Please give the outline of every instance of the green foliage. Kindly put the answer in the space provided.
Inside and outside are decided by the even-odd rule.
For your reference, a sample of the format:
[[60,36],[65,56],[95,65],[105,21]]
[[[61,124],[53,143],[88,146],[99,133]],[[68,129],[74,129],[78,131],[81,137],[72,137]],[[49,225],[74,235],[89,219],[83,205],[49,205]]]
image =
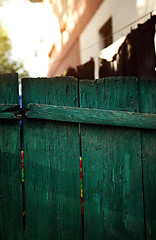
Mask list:
[[29,76],[28,72],[24,69],[24,65],[22,61],[21,60],[17,61],[12,60],[11,57],[11,51],[12,47],[10,37],[9,39],[8,33],[3,26],[1,22],[0,23],[0,72],[1,74],[8,73],[19,73],[19,77],[27,77]]

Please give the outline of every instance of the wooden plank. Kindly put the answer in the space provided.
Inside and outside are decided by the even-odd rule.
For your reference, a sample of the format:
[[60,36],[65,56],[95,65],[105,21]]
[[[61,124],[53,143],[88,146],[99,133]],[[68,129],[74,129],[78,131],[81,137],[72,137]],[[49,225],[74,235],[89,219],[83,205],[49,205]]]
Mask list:
[[20,110],[20,106],[17,104],[0,104],[0,119],[22,119],[22,116],[19,111]]
[[147,128],[156,129],[156,114],[143,114],[130,112],[120,111],[112,111],[100,109],[93,109],[83,108],[69,107],[59,106],[40,104],[28,104],[28,109],[30,110],[26,112],[25,116],[28,118],[45,119],[49,120],[53,120],[69,122],[83,123],[92,124],[97,124],[115,126],[129,127],[138,128]]
[[9,111],[7,112],[12,111],[16,111],[17,110],[18,111],[20,107],[19,104],[0,104],[0,112],[6,111],[4,112]]
[[[140,130],[127,128],[81,124],[82,142],[83,180],[84,178],[84,198],[85,220],[85,234],[87,240],[94,239],[100,240],[105,239],[144,239],[144,225],[143,204],[142,181],[141,156],[141,137]],[[134,78],[124,78],[111,78],[101,79],[94,81],[80,81],[80,107],[83,108],[104,109],[116,111],[120,111],[139,112],[138,80]]]
[[[0,103],[3,104],[9,104],[13,105],[15,104],[19,104],[19,100],[18,85],[18,75],[16,74],[2,74],[4,75],[0,75],[1,79],[0,88],[1,92],[0,99]],[[11,89],[11,90],[9,89],[10,87]]]
[[[20,151],[20,125],[19,121],[13,120],[7,120],[1,119],[0,122],[0,239],[11,240],[23,240],[23,218],[22,195],[22,183],[21,174]],[[0,104],[11,106],[15,104],[19,104],[18,87],[18,78],[17,74],[14,75],[8,74],[4,75],[0,75]]]
[[20,112],[4,112],[0,113],[0,119],[16,119],[21,120],[22,119],[22,115],[20,114],[18,113]]
[[[156,239],[156,210],[155,206],[156,198],[156,180],[155,176],[156,170],[156,131],[154,130],[143,130],[142,133],[142,158],[143,172],[144,194],[145,219],[146,227],[146,235],[147,239],[152,240]],[[152,113],[155,114],[156,112],[156,81],[154,80],[146,81],[148,80],[140,80],[139,90],[140,94],[140,112]]]
[[[46,240],[53,239],[81,239],[81,212],[80,189],[79,151],[78,124],[64,123],[54,122],[45,120],[31,119],[25,119],[23,129],[24,127],[24,150],[25,172],[25,194],[26,216],[26,239],[42,239]],[[28,103],[49,104],[76,107],[78,106],[77,89],[77,81],[72,78],[63,78],[44,79],[23,79],[23,102],[24,110],[26,110]]]

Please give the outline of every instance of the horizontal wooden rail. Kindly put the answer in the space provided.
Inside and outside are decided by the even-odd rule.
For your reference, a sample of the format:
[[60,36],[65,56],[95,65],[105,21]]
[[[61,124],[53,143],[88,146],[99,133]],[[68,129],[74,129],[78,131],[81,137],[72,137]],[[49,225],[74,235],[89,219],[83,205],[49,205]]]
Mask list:
[[18,104],[0,104],[0,119],[22,119],[22,115],[19,113],[20,107]]
[[80,123],[95,124],[104,125],[117,126],[128,127],[137,128],[156,129],[156,114],[136,113],[132,112],[118,111],[114,111],[99,109],[94,109],[80,108],[63,106],[59,106],[39,104],[29,104],[28,106],[28,110],[25,115],[28,118],[44,119],[51,120],[62,121]]

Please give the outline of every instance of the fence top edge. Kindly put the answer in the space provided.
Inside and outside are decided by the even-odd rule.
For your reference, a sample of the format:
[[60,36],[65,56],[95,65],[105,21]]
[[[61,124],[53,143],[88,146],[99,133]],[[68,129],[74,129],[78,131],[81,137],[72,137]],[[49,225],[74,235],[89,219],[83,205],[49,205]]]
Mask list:
[[[156,78],[139,78],[136,76],[124,76],[120,75],[122,76],[107,76],[102,78],[88,79],[84,79],[86,78],[82,79],[78,80],[78,79],[72,76],[61,76],[47,77],[43,76],[45,77],[22,77],[21,80],[35,79],[36,80],[38,79],[43,80],[41,79],[49,81],[48,80],[56,79],[54,80],[65,79],[69,79],[78,81],[82,82],[87,81],[92,82],[96,82],[106,80],[112,80],[110,79],[114,80],[117,79],[115,80],[124,79],[130,79],[135,80],[135,79],[139,81],[141,80],[148,81],[155,81],[156,83]],[[0,73],[0,77],[15,77],[15,76],[19,78],[18,73]]]
[[68,80],[77,81],[79,80],[72,76],[57,76],[55,77],[48,78],[46,77],[27,77],[21,78],[22,82],[24,79],[24,81],[29,80],[48,80],[46,81],[55,80],[66,80],[64,79]]

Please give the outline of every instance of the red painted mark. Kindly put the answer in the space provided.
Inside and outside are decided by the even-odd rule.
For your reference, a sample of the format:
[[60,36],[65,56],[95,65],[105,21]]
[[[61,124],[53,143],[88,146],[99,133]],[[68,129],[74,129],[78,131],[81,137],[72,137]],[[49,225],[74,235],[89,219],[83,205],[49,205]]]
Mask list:
[[80,179],[81,193],[81,214],[84,215],[84,205],[83,192],[83,184],[82,179],[83,181],[82,168],[82,157],[80,157]]

